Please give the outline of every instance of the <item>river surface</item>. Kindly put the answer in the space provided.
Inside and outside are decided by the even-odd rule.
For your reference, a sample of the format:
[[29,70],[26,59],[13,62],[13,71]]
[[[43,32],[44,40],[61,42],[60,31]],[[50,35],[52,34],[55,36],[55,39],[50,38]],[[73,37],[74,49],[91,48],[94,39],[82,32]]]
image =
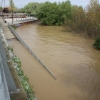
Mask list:
[[16,29],[16,31],[20,36],[29,46],[38,57],[44,64],[53,74],[57,79],[56,81],[34,58],[17,40],[13,40],[9,42],[14,48],[14,50],[17,56],[21,59],[22,63],[22,68],[27,76],[29,77],[30,81],[31,84],[35,86],[34,87],[33,89],[37,92],[36,93],[37,100],[100,100],[100,51],[97,50],[92,47],[94,41],[90,39],[82,37],[77,34],[70,32],[66,32],[64,28],[59,26],[44,26],[40,24],[36,23],[32,24],[30,24],[22,26]]

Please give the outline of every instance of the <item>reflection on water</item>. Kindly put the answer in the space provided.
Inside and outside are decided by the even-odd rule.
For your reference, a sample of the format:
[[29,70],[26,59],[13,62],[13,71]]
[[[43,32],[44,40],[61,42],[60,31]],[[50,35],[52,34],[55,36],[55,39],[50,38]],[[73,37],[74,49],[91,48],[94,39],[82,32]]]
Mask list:
[[[81,37],[77,34],[68,32],[65,32],[64,28],[63,28],[59,26],[44,26],[36,24],[31,24],[23,26],[22,26],[16,30],[17,32],[41,60],[50,70],[57,78],[57,81],[51,81],[53,80],[52,78],[49,80],[48,81],[42,77],[42,81],[44,82],[40,83],[36,80],[32,79],[34,80],[33,82],[30,74],[30,80],[33,85],[35,84],[35,88],[37,92],[37,96],[38,100],[85,100],[100,100],[100,94],[99,96],[100,90],[100,51],[96,50],[92,47],[92,45],[94,41],[90,39],[88,39]],[[39,85],[44,88],[38,88]],[[41,90],[39,89],[42,89],[42,92],[40,92]],[[28,71],[27,75],[29,73]],[[35,81],[37,82],[35,83],[34,81]],[[45,85],[45,86],[42,85],[46,84]],[[34,72],[35,68],[33,71]]]

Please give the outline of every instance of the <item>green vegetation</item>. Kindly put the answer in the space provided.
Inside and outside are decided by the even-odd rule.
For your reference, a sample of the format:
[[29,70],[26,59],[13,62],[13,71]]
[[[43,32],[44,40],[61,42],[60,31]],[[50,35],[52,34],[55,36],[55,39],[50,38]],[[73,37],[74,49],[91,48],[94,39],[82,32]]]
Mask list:
[[90,2],[88,6],[84,9],[82,8],[84,7],[73,5],[71,5],[69,0],[66,1],[61,3],[56,3],[46,2],[40,7],[41,8],[37,10],[37,18],[43,22],[44,24],[49,25],[64,25],[66,27],[70,27],[70,29],[75,31],[79,33],[84,33],[88,35],[86,36],[93,37],[97,37],[100,33],[100,5],[98,1],[99,0],[90,0]]
[[12,1],[14,0],[9,0],[9,6],[14,8],[15,6],[14,2]]
[[65,21],[64,26],[69,26],[72,30],[77,31],[84,31],[85,22],[82,21],[84,21],[85,13],[85,12],[81,6],[75,6],[77,5],[73,6],[72,7],[71,19],[68,19],[68,17]]
[[95,37],[99,35],[100,31],[100,6],[98,2],[98,0],[90,0],[90,2],[88,6],[87,6],[85,10],[81,7],[76,6],[72,6],[72,17],[69,21],[69,19],[66,19],[65,24],[65,26],[67,26],[71,27],[71,29],[77,32],[81,33],[81,32],[85,33],[90,37]]
[[14,0],[9,0],[9,7],[8,8],[10,12],[13,11],[17,10],[16,9],[15,5],[13,1]]
[[13,0],[9,0],[9,6],[4,8],[0,7],[0,11],[4,12],[5,13],[11,13],[12,11],[15,12],[17,11],[17,13],[20,9],[17,8],[14,3]]
[[90,0],[89,4],[85,7],[85,8],[84,10],[82,6],[71,5],[70,1],[68,0],[64,1],[66,2],[62,2],[56,3],[57,2],[52,3],[47,1],[48,2],[43,3],[39,3],[33,2],[35,3],[30,3],[23,8],[22,11],[23,12],[29,13],[31,14],[35,14],[39,20],[43,22],[46,25],[63,25],[66,29],[70,28],[69,29],[78,33],[83,33],[89,37],[94,38],[98,38],[95,40],[95,44],[94,46],[96,47],[98,39],[100,36],[100,5],[98,1],[99,0]]
[[29,3],[22,8],[21,12],[30,14],[35,15],[36,15],[36,11],[42,6],[42,3],[32,2]]
[[100,37],[97,37],[95,40],[94,47],[99,50],[100,50]]
[[68,18],[70,19],[71,17],[71,6],[70,1],[66,1],[64,2],[56,4],[58,3],[54,2],[56,3],[46,2],[40,7],[41,8],[37,10],[37,15],[36,13],[37,18],[43,22],[44,24],[49,25],[62,25],[63,24],[65,19]]
[[11,57],[12,55],[12,60],[14,64],[14,66],[18,75],[20,79],[20,81],[27,95],[28,99],[29,100],[34,100],[34,94],[36,93],[33,92],[33,88],[29,83],[29,79],[28,78],[24,73],[21,68],[21,62],[18,57],[14,54],[13,49],[14,48],[8,47],[8,49],[10,53]]
[[81,7],[75,6],[72,7],[72,16],[71,20],[67,19],[66,18],[65,25],[66,26],[68,26],[73,30],[77,32],[87,34],[87,36],[94,38],[96,37],[94,45],[95,48],[100,50],[100,5],[98,1],[99,0],[90,0],[90,2],[88,6],[87,6],[85,10]]
[[12,25],[12,26],[14,30],[19,26],[14,25]]

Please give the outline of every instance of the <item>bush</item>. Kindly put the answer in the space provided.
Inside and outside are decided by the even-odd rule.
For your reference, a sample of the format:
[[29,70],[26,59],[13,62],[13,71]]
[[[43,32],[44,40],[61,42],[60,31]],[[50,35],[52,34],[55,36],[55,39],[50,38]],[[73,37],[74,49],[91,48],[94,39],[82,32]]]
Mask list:
[[99,5],[98,0],[90,0],[90,2],[84,10],[83,7],[79,6],[72,6],[71,18],[70,20],[68,19],[67,18],[64,24],[66,26],[68,26],[73,30],[80,33],[84,33],[88,35],[86,36],[93,37],[97,37],[99,35],[100,31],[100,3]]
[[36,15],[36,11],[42,6],[42,3],[35,2],[31,2],[29,3],[22,8],[21,11],[22,12],[33,15]]
[[95,40],[95,42],[93,46],[97,49],[100,50],[100,37],[97,37]]
[[37,14],[38,15],[36,15],[39,20],[40,20],[45,24],[50,26],[51,25],[62,25],[64,22],[66,18],[70,18],[71,16],[71,6],[70,1],[66,1],[64,2],[56,4],[58,3],[54,2],[56,3],[46,2],[39,8],[41,9],[38,9]]

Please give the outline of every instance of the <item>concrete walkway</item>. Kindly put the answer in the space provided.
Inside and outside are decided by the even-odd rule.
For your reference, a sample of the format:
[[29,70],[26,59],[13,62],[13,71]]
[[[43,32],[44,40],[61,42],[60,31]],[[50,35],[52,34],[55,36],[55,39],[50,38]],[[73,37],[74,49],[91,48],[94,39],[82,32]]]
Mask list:
[[0,25],[1,27],[4,32],[6,39],[11,39],[16,37],[13,35],[8,27],[9,26],[5,23],[4,22],[2,18],[0,16]]

